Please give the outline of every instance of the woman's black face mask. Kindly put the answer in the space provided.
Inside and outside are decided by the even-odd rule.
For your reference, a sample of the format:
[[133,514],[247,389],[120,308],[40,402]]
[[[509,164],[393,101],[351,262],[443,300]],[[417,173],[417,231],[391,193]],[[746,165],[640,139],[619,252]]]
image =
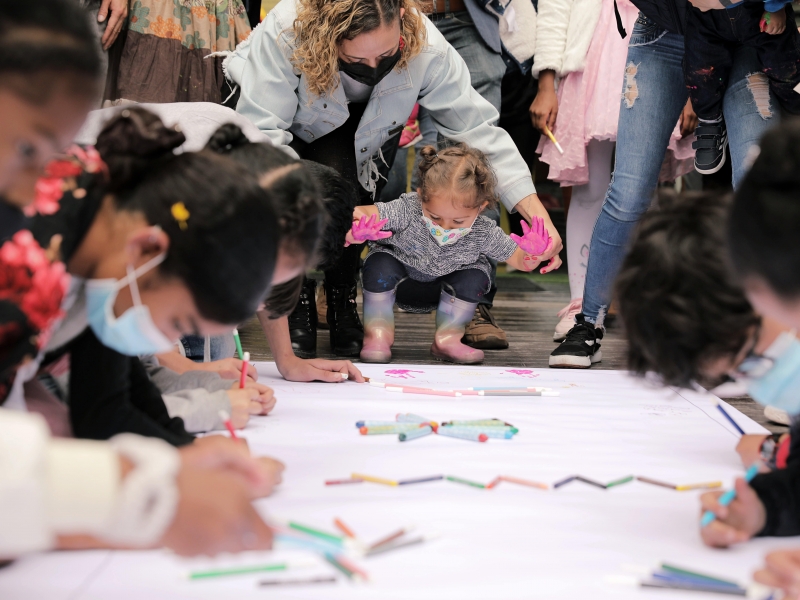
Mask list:
[[345,62],[339,58],[339,69],[356,81],[365,85],[374,86],[378,84],[382,79],[386,77],[389,73],[399,61],[401,57],[402,48],[400,48],[392,55],[381,59],[375,68],[369,66],[365,64]]

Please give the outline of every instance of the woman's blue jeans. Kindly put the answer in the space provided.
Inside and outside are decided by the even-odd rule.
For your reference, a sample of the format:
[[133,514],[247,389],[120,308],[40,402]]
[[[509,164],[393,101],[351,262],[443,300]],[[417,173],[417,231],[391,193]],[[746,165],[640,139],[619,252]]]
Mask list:
[[[592,235],[582,309],[587,321],[601,326],[610,300],[613,284],[625,255],[632,234],[639,220],[651,204],[669,139],[688,97],[682,70],[684,43],[682,36],[664,31],[641,14],[632,31],[629,45],[619,118],[614,173]],[[767,96],[767,80],[760,71],[761,67],[753,50],[742,48],[735,55],[723,108],[728,131],[730,158],[732,162],[734,188],[741,181],[749,166],[748,153],[774,121],[771,112],[776,112],[777,104]]]

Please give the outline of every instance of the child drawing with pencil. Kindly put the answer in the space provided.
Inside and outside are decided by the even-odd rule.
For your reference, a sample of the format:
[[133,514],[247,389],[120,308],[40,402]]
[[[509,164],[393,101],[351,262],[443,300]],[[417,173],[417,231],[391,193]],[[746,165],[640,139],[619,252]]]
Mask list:
[[505,262],[523,271],[531,271],[552,242],[541,221],[535,219],[531,230],[525,226],[525,235],[508,237],[492,220],[480,215],[483,210],[496,204],[496,177],[484,154],[462,143],[439,150],[429,145],[421,150],[420,175],[421,187],[414,193],[404,194],[395,201],[355,207],[353,227],[347,237],[347,244],[369,242],[369,251],[363,267],[364,318],[365,334],[361,361],[375,363],[389,363],[394,339],[394,303],[407,311],[421,313],[437,310],[436,327],[431,353],[436,359],[463,364],[474,364],[483,361],[483,352],[462,344],[461,339],[478,303],[490,287],[490,258]]

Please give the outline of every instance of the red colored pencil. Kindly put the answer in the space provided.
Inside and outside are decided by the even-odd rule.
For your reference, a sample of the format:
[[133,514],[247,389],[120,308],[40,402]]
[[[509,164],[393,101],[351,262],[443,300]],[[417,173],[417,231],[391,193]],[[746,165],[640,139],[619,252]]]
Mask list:
[[248,364],[250,357],[250,352],[244,352],[244,355],[240,380],[240,389],[244,389],[247,376]]
[[230,415],[224,410],[220,410],[218,414],[222,420],[226,428],[229,432],[233,440],[239,440],[239,437],[237,435],[230,419]]

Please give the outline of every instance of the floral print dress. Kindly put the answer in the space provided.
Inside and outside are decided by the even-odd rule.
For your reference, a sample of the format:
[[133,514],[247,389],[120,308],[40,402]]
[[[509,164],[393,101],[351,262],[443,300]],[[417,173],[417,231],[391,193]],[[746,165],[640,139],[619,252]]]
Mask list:
[[225,99],[222,95],[224,80],[220,57],[207,58],[211,53],[234,50],[237,44],[247,38],[251,29],[242,0],[130,0],[127,31],[111,49],[110,66],[105,96],[106,103],[143,102],[186,102],[203,101],[220,103]]

